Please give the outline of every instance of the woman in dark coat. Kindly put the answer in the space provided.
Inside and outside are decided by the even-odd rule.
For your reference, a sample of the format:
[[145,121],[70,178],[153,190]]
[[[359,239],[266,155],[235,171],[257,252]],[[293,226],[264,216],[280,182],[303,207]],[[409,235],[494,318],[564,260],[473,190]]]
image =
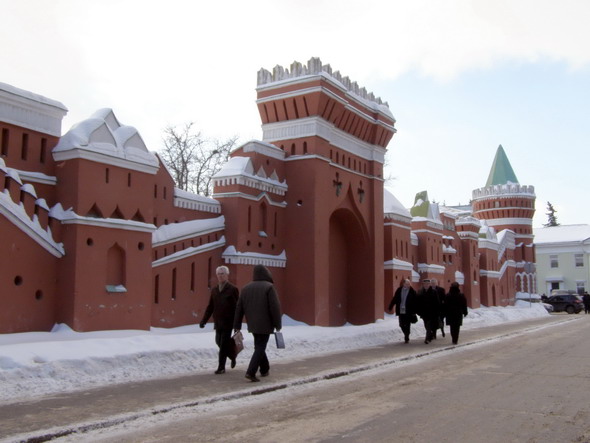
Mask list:
[[416,291],[411,287],[411,283],[409,279],[404,279],[401,283],[400,287],[395,291],[394,296],[389,305],[388,310],[390,313],[395,305],[395,312],[399,319],[399,325],[404,335],[405,343],[408,343],[411,329],[411,323],[415,323],[417,321],[416,312]]
[[457,282],[453,282],[450,287],[449,292],[445,298],[445,312],[446,322],[450,329],[453,344],[457,344],[459,335],[460,328],[462,325],[462,318],[468,315],[467,306],[467,302],[464,294],[460,292],[459,284]]

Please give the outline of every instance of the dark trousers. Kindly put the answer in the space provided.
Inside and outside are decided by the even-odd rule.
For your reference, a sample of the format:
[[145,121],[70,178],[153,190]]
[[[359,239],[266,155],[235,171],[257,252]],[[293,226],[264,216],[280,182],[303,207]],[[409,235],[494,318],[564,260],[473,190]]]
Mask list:
[[450,327],[450,331],[453,344],[456,344],[458,341],[460,329],[460,325],[455,324],[451,324]]
[[439,316],[436,315],[428,317],[423,317],[424,324],[426,331],[426,335],[425,340],[429,341],[433,340],[436,336],[436,330],[438,327],[438,317]]
[[231,359],[235,358],[233,355],[231,339],[232,329],[228,330],[216,330],[215,340],[217,345],[219,348],[219,358],[218,369],[225,369],[225,365],[228,357]]
[[261,374],[267,373],[270,367],[268,358],[265,351],[269,340],[270,334],[258,334],[254,333],[254,352],[252,356],[248,367],[247,374],[255,376],[258,370],[260,369]]
[[411,317],[413,317],[409,314],[400,314],[399,317],[399,325],[404,335],[404,338],[406,341],[409,340],[410,333],[411,327]]

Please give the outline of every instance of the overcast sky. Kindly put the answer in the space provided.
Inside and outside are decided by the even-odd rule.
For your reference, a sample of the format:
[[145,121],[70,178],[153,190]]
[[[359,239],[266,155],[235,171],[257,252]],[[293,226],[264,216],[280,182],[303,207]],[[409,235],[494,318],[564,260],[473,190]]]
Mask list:
[[70,111],[64,120],[63,132],[101,107],[113,108],[121,123],[137,128],[151,151],[162,148],[162,130],[168,125],[181,125],[192,120],[205,136],[224,139],[236,135],[242,142],[262,136],[255,100],[257,70],[317,58],[389,103],[398,131],[388,146],[389,188],[406,207],[412,206],[415,193],[427,189],[430,199],[450,205],[469,203],[472,189],[484,186],[498,145],[502,144],[520,183],[535,186],[537,198],[534,226],[539,227],[547,221],[546,206],[549,200],[557,210],[557,220],[563,224],[590,223],[590,145],[590,1],[580,0],[430,0],[349,1],[345,0],[236,0],[211,2],[182,0],[0,0],[2,15],[0,81],[62,102]]

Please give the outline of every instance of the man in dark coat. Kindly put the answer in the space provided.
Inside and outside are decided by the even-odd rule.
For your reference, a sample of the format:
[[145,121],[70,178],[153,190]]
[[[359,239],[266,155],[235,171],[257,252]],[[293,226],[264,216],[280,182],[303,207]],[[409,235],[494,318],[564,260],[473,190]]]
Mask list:
[[234,328],[236,332],[241,330],[243,317],[246,316],[248,331],[254,335],[254,352],[250,361],[245,377],[252,382],[260,381],[256,376],[258,369],[263,377],[268,375],[270,367],[266,352],[266,347],[271,333],[281,330],[281,309],[279,300],[275,289],[270,271],[262,265],[256,265],[253,270],[253,281],[244,286],[241,292],[236,309],[234,321]]
[[409,279],[404,279],[400,287],[396,290],[387,310],[391,311],[395,305],[395,312],[399,319],[399,325],[404,335],[405,343],[408,343],[411,329],[411,323],[417,321],[416,314],[416,298],[417,296],[415,290],[411,287],[411,283]]
[[445,337],[444,326],[444,311],[445,291],[442,287],[438,286],[438,279],[434,278],[430,280],[430,285],[434,290],[437,295],[439,302],[439,319],[434,331],[433,339],[436,339],[436,330],[440,329],[443,337]]
[[439,311],[439,300],[436,291],[430,285],[430,281],[424,281],[425,285],[422,289],[418,297],[418,314],[422,317],[426,332],[424,344],[430,343],[434,338],[439,319],[440,312]]
[[228,356],[231,361],[231,367],[234,368],[236,364],[236,357],[233,351],[231,335],[234,318],[239,295],[239,290],[232,284],[228,281],[229,275],[229,269],[225,266],[221,266],[216,269],[216,275],[219,283],[211,289],[210,300],[199,326],[203,329],[212,314],[214,321],[214,326],[216,333],[215,340],[219,350],[218,367],[214,374],[221,374],[225,373],[225,366]]
[[450,287],[449,293],[446,295],[445,302],[445,312],[446,322],[450,327],[451,335],[453,344],[457,344],[463,317],[467,316],[468,314],[466,297],[460,291],[459,285],[457,282],[453,282]]

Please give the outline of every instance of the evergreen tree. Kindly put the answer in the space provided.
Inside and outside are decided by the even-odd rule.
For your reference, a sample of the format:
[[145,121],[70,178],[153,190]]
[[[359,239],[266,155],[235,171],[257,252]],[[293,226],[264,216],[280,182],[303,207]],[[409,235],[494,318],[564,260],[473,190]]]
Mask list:
[[547,211],[549,211],[545,214],[548,216],[548,222],[542,226],[547,227],[553,227],[561,225],[557,222],[557,218],[555,214],[557,212],[554,208],[552,204],[549,202],[547,202]]

